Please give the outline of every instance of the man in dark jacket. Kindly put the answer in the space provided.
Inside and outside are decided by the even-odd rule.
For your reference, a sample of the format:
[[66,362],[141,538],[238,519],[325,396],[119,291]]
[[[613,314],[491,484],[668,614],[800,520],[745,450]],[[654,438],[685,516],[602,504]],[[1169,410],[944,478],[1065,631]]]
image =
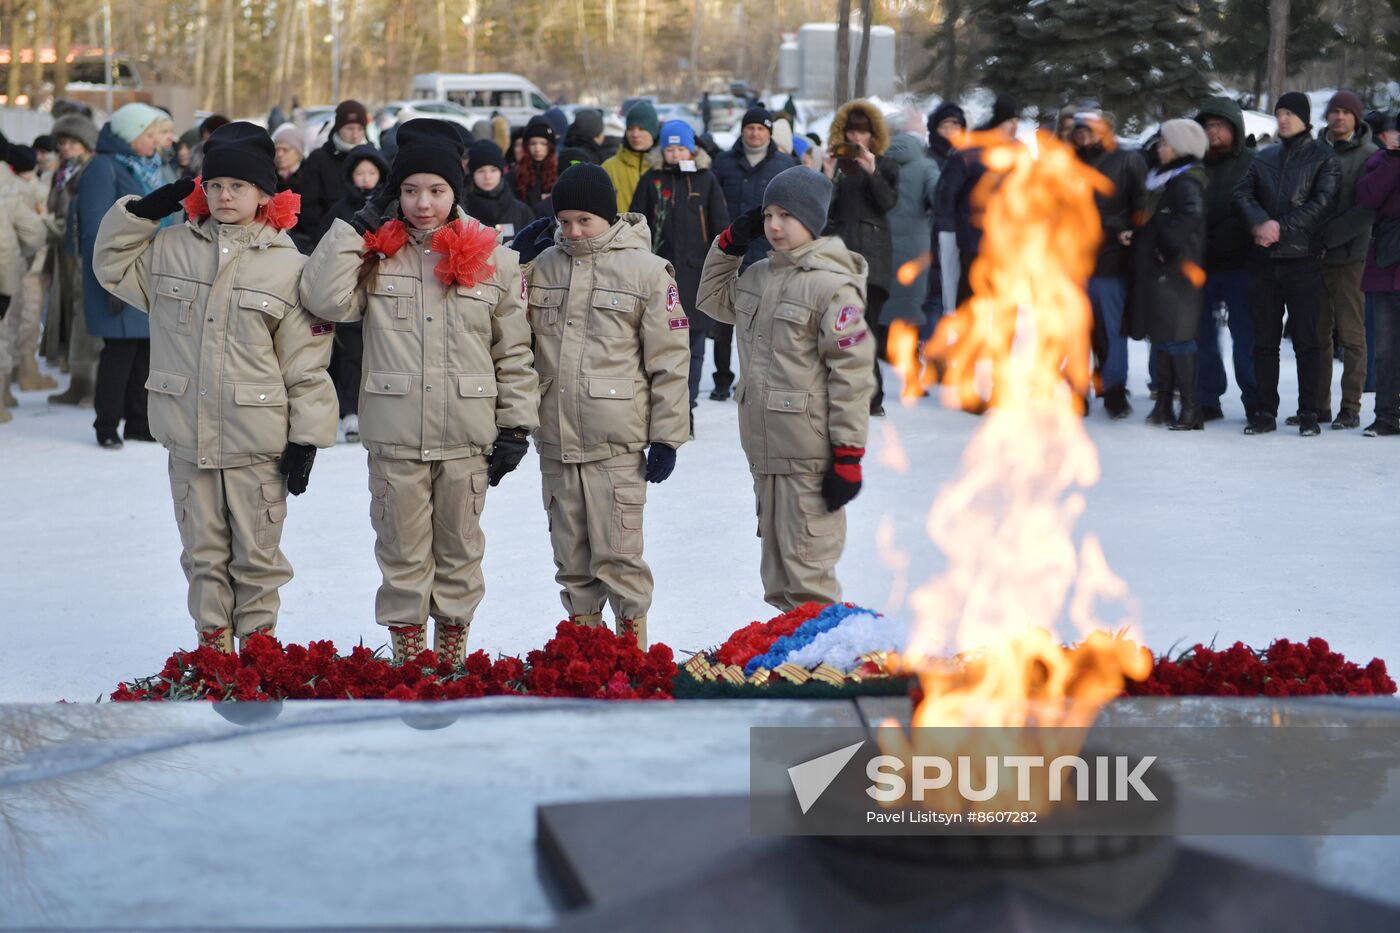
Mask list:
[[366,142],[368,115],[364,105],[354,100],[346,100],[337,105],[329,139],[325,144],[311,153],[303,164],[301,186],[302,205],[297,230],[314,238],[325,224],[325,216],[346,194],[344,160],[352,150]]
[[1342,398],[1333,429],[1359,428],[1361,399],[1367,372],[1367,349],[1361,283],[1375,212],[1356,204],[1355,189],[1366,161],[1377,148],[1371,137],[1360,99],[1351,91],[1341,90],[1328,103],[1325,141],[1333,150],[1342,168],[1338,195],[1320,233],[1324,249],[1323,288],[1318,324],[1320,372],[1319,395],[1315,404],[1320,419],[1330,418],[1334,324],[1343,353]]
[[561,172],[568,167],[563,158],[563,151],[568,150],[576,150],[575,161],[585,161],[600,165],[609,157],[603,146],[606,136],[602,113],[597,110],[585,108],[578,111],[573,122],[568,128],[563,138],[559,168]]
[[928,300],[925,305],[927,319],[923,338],[928,339],[940,315],[955,309],[959,269],[956,235],[956,217],[950,202],[943,197],[944,179],[950,159],[956,160],[955,140],[967,129],[966,115],[957,104],[946,102],[937,107],[928,118],[929,144],[928,155],[939,165],[940,177],[935,193]]
[[[796,158],[781,151],[772,140],[772,117],[765,109],[755,107],[748,110],[742,119],[741,136],[732,149],[719,155],[715,160],[713,172],[723,192],[730,218],[734,219],[753,210],[762,208],[764,191],[771,180],[784,170],[797,164]],[[732,357],[733,325],[716,323],[713,334],[715,345],[715,386],[709,398],[723,402],[730,397],[735,379],[731,364]],[[741,264],[741,273],[753,263],[765,258],[771,249],[766,237],[760,236],[753,240]]]
[[1198,384],[1199,402],[1205,422],[1223,418],[1221,399],[1227,388],[1227,379],[1221,355],[1216,310],[1224,304],[1232,343],[1235,378],[1247,416],[1253,415],[1258,403],[1253,361],[1254,339],[1246,259],[1252,240],[1249,228],[1234,202],[1234,189],[1255,157],[1247,144],[1242,111],[1234,101],[1225,97],[1207,98],[1195,117],[1205,130],[1209,145],[1204,161],[1208,182],[1205,194],[1207,212],[1206,275],[1198,336]]
[[[822,171],[832,179],[834,189],[824,236],[838,235],[849,249],[865,258],[868,265],[865,321],[876,337],[875,390],[870,401],[870,415],[884,415],[881,361],[886,355],[887,327],[879,323],[893,277],[893,249],[891,229],[887,215],[897,202],[899,167],[885,155],[891,138],[882,113],[868,101],[858,100],[842,105],[833,119]],[[854,155],[842,156],[843,147],[854,148]]]
[[1127,283],[1131,273],[1130,250],[1122,235],[1134,229],[1134,217],[1142,218],[1146,197],[1146,164],[1141,155],[1117,146],[1110,116],[1098,110],[1085,110],[1076,114],[1071,140],[1080,159],[1109,180],[1112,189],[1095,193],[1103,237],[1088,288],[1094,322],[1094,343],[1101,381],[1099,392],[1110,418],[1121,419],[1131,414],[1126,385],[1128,370],[1127,338],[1123,331],[1123,318],[1127,297]]
[[1279,361],[1285,307],[1290,318],[1299,385],[1299,433],[1307,437],[1320,434],[1315,404],[1320,395],[1321,367],[1316,329],[1322,290],[1322,230],[1341,184],[1341,166],[1331,147],[1310,137],[1310,101],[1300,92],[1282,94],[1275,109],[1281,142],[1258,153],[1234,190],[1236,204],[1250,226],[1254,244],[1250,264],[1251,309],[1255,332],[1255,370],[1258,383],[1259,407],[1244,431],[1248,434],[1263,434],[1277,429]]

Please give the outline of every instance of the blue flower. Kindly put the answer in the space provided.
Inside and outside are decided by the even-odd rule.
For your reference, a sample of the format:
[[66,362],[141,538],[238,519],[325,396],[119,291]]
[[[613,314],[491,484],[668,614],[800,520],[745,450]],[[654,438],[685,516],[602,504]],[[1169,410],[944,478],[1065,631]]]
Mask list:
[[791,634],[778,639],[765,654],[754,657],[745,665],[744,674],[749,677],[760,668],[772,669],[783,664],[791,653],[807,645],[819,635],[838,626],[849,616],[860,613],[876,614],[871,610],[835,603],[823,610],[819,615],[804,623]]

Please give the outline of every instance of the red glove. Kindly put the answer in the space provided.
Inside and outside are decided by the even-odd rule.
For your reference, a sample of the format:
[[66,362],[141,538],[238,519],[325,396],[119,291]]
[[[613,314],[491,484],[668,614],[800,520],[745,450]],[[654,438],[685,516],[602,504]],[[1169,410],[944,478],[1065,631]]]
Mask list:
[[865,452],[864,448],[846,447],[833,447],[833,462],[823,480],[822,494],[829,511],[837,511],[855,498],[862,486],[861,460]]

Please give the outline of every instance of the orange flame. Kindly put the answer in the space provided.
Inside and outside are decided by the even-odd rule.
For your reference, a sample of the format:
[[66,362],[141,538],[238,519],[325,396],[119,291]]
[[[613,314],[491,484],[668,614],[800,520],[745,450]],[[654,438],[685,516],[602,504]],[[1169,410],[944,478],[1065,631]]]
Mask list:
[[[1085,505],[1082,492],[1099,478],[1098,454],[1085,433],[1078,406],[1088,386],[1091,315],[1085,290],[1101,235],[1094,193],[1108,190],[1108,181],[1081,162],[1070,147],[1042,132],[1033,149],[987,134],[977,134],[987,172],[972,196],[985,230],[981,249],[971,269],[972,298],[941,322],[924,355],[942,365],[945,402],[965,409],[995,404],[964,453],[961,476],[940,492],[928,517],[927,532],[949,557],[946,573],[912,592],[908,602],[917,620],[898,663],[919,677],[922,696],[913,714],[913,726],[1048,726],[1087,730],[1102,705],[1121,693],[1125,678],[1142,679],[1151,671],[1151,655],[1124,635],[1134,625],[1135,609],[1125,583],[1111,572],[1095,536],[1076,542],[1072,531]],[[970,747],[921,749],[922,734],[882,727],[879,739],[887,754],[987,755],[985,734]],[[903,329],[890,328],[891,359],[904,377],[906,390],[922,378],[917,361],[909,365]],[[1051,754],[1074,754],[1079,747],[1061,731],[1030,739]],[[1006,808],[1005,799],[980,802],[936,800],[928,804],[963,810]],[[1083,638],[1069,648],[1053,632],[1067,621]],[[1014,753],[1030,755],[1023,738]],[[1099,619],[1113,606],[1113,619]]]

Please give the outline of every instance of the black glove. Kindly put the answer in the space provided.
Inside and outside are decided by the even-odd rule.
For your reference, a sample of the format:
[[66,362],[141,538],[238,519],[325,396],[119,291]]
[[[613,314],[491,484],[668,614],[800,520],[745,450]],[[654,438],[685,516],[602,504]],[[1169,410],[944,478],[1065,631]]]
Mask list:
[[350,221],[356,232],[362,235],[368,232],[377,231],[382,224],[390,218],[385,215],[394,197],[393,192],[386,189],[367,199],[363,207],[353,215]]
[[311,445],[289,442],[279,463],[279,472],[287,478],[287,489],[293,495],[299,495],[306,491],[317,449]]
[[646,480],[652,483],[660,483],[668,479],[674,469],[676,461],[676,449],[664,443],[653,442],[650,446],[647,459]]
[[7,295],[0,295],[0,320],[3,320],[8,310],[11,300],[11,296]]
[[862,486],[861,460],[864,454],[864,448],[842,447],[834,447],[833,452],[833,461],[823,479],[822,494],[829,511],[834,512],[842,508],[856,497]]
[[127,211],[130,215],[153,221],[157,221],[180,210],[182,206],[181,202],[194,191],[195,184],[192,179],[185,178],[162,186],[144,197],[127,204]]
[[751,243],[763,235],[764,223],[762,207],[753,209],[737,218],[719,237],[718,244],[721,250],[730,256],[743,256],[747,251]]
[[522,428],[501,428],[488,460],[488,478],[490,487],[497,486],[503,477],[516,469],[528,449],[528,432]]

